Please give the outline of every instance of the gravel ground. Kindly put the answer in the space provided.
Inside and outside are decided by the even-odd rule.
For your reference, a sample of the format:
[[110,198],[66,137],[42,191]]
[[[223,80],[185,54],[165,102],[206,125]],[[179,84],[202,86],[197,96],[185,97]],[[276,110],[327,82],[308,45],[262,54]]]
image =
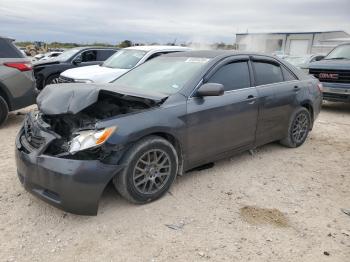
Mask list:
[[341,208],[350,208],[350,104],[326,103],[311,135],[302,148],[288,149],[276,144],[270,144],[257,149],[254,154],[245,153],[216,163],[213,168],[191,172],[178,178],[168,194],[158,201],[142,206],[130,204],[117,195],[112,186],[108,186],[102,197],[98,217],[76,216],[59,210],[35,198],[24,190],[17,179],[14,157],[14,139],[24,115],[11,114],[8,122],[0,131],[1,143],[0,182],[0,261],[207,261],[350,261],[350,216],[341,212]]

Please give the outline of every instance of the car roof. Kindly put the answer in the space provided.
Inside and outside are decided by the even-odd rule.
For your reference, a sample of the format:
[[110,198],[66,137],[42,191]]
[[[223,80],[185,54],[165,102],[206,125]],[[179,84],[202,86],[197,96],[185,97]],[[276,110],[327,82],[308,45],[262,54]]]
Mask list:
[[188,51],[179,53],[175,53],[167,54],[164,56],[173,57],[194,57],[203,58],[216,59],[214,58],[220,59],[231,56],[247,55],[250,56],[264,56],[269,58],[273,58],[280,61],[281,59],[276,56],[260,52],[239,51],[235,50],[195,50],[191,51]]
[[150,51],[187,51],[191,50],[191,48],[179,46],[173,46],[155,45],[152,45],[148,46],[134,46],[126,48],[124,49],[128,49],[145,51],[149,52]]

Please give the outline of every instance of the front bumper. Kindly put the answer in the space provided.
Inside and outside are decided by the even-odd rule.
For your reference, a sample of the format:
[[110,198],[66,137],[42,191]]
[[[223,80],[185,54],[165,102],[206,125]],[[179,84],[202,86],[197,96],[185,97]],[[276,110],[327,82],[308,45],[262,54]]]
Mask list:
[[333,83],[329,83],[323,82],[323,99],[325,100],[339,102],[350,102],[350,84]]
[[98,210],[98,203],[101,195],[108,182],[123,168],[119,165],[111,165],[105,164],[97,160],[75,160],[53,157],[42,154],[38,151],[28,152],[24,150],[20,139],[23,133],[23,128],[19,133],[16,139],[16,160],[18,177],[25,189],[43,200],[65,211],[76,214],[83,215],[96,215]]

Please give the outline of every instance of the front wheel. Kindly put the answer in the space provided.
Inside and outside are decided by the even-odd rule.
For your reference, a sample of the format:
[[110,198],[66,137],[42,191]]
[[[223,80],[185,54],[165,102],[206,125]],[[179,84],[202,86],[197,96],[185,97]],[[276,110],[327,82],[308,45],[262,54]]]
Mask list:
[[286,137],[280,141],[281,144],[291,148],[293,148],[301,146],[305,141],[307,137],[310,130],[311,124],[311,117],[309,112],[306,108],[302,107],[298,109],[293,113],[289,122],[288,133]]
[[113,184],[117,190],[123,197],[131,202],[140,204],[149,202],[158,199],[166,193],[175,179],[178,169],[178,158],[177,153],[172,144],[163,138],[156,136],[150,136],[139,141],[132,146],[127,152],[123,158],[122,164],[126,166],[113,180]]

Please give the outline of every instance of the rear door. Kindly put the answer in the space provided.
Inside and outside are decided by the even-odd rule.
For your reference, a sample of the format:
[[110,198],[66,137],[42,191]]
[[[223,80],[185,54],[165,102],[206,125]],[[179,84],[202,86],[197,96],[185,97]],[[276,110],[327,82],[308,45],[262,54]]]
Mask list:
[[188,158],[191,163],[194,163],[212,159],[218,154],[224,153],[232,150],[247,147],[254,143],[257,123],[258,108],[257,103],[257,92],[255,88],[251,86],[250,73],[248,62],[249,58],[245,56],[233,59],[232,58],[225,60],[218,65],[205,77],[204,82],[220,83],[224,85],[225,89],[224,95],[215,97],[193,97],[188,100],[187,109],[188,113],[187,118],[187,123],[188,129],[187,138],[189,151]]
[[259,119],[257,133],[257,143],[262,144],[270,142],[281,138],[285,133],[286,127],[287,129],[290,116],[294,109],[297,102],[296,96],[301,89],[299,82],[294,74],[283,65],[276,60],[272,58],[260,56],[253,56],[252,61],[254,72],[255,83],[260,99]]

